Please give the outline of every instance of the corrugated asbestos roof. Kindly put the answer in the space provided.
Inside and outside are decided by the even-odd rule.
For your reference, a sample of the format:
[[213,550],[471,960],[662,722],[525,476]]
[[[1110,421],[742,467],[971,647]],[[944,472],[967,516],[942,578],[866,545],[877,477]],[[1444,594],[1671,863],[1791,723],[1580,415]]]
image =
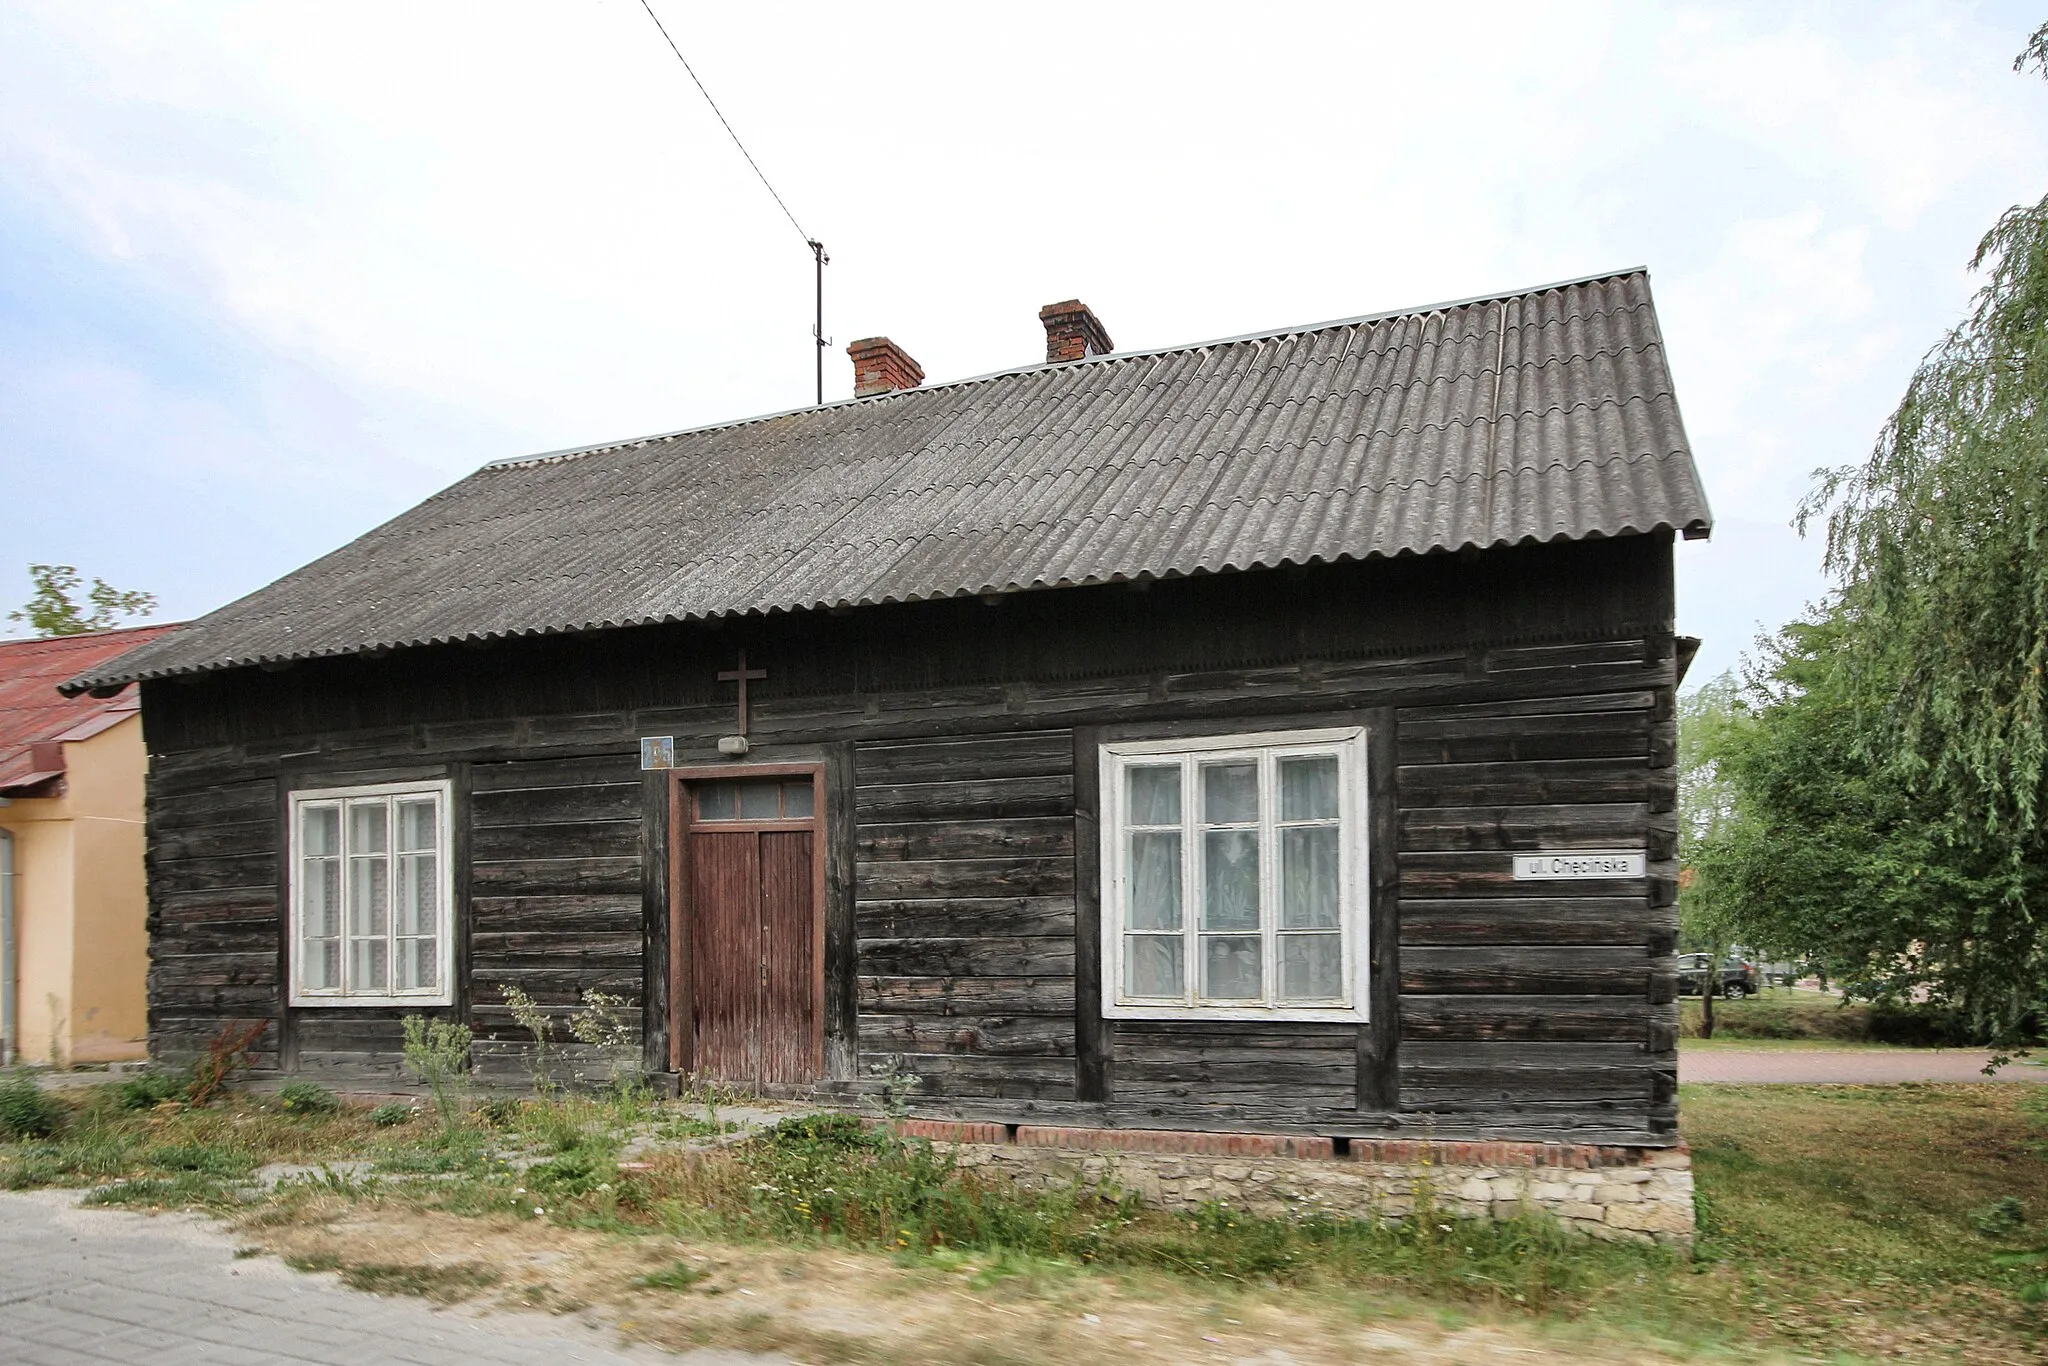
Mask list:
[[1646,273],[1633,271],[1491,298],[1179,348],[1046,365],[646,439],[492,464],[336,552],[68,686],[85,687],[266,662],[440,642],[832,607],[1674,529],[1700,536],[1711,526],[1670,379]]
[[124,652],[165,636],[174,626],[166,624],[67,636],[0,641],[0,795],[30,788],[62,772],[62,765],[43,767],[36,762],[36,748],[40,742],[81,740],[136,711],[139,704],[134,693],[111,700],[61,697],[57,685],[84,671],[106,671]]

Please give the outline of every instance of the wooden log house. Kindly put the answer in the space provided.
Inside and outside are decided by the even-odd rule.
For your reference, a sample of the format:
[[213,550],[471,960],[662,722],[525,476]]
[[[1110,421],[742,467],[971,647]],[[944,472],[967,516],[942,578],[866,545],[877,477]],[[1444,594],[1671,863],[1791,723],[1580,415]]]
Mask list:
[[1675,1142],[1675,691],[1692,643],[1674,635],[1673,540],[1709,531],[1644,272],[1636,271],[1434,307],[1158,351],[1119,353],[1085,306],[1049,306],[1047,363],[933,386],[893,342],[856,343],[857,398],[748,421],[494,464],[306,568],[65,685],[73,693],[139,682],[148,725],[151,1051],[186,1057],[227,1021],[266,1019],[258,1069],[352,1083],[396,1076],[406,1013],[470,1021],[485,1072],[523,1074],[507,986],[565,1015],[598,989],[628,998],[651,1070],[854,1101],[893,1076],[917,1116],[1013,1124],[1667,1145]]

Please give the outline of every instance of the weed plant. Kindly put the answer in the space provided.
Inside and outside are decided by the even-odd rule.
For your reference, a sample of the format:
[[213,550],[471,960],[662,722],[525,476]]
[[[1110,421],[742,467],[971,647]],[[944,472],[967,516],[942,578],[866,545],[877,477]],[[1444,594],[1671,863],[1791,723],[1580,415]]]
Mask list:
[[54,1134],[62,1122],[63,1112],[59,1103],[41,1089],[35,1078],[25,1072],[0,1080],[0,1139],[44,1138]]
[[445,1020],[430,1020],[420,1015],[409,1015],[402,1018],[404,1060],[410,1070],[428,1085],[444,1130],[449,1133],[462,1126],[467,1117],[468,1086],[472,1068],[471,1060],[472,1032],[468,1026]]
[[315,1083],[304,1081],[293,1081],[284,1085],[278,1092],[278,1108],[285,1113],[304,1116],[325,1116],[338,1113],[341,1108],[341,1101],[332,1091]]
[[127,1110],[148,1110],[170,1101],[183,1102],[190,1096],[193,1080],[189,1071],[151,1071],[139,1074],[120,1083],[116,1091],[119,1106]]

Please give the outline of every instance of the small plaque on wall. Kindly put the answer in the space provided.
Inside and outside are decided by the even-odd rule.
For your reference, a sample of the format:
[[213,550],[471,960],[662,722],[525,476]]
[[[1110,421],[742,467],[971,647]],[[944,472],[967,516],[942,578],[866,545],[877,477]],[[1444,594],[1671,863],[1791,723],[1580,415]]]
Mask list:
[[1516,880],[1640,879],[1646,876],[1646,853],[1642,851],[1574,852],[1519,854],[1513,855],[1513,875]]
[[641,769],[646,770],[671,769],[675,767],[675,745],[673,736],[640,737]]

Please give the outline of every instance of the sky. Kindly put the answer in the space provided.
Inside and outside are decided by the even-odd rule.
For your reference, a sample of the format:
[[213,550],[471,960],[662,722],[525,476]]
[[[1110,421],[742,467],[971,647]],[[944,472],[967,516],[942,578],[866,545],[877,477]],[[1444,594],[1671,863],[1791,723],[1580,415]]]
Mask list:
[[1717,519],[1712,541],[1680,546],[1680,630],[1705,639],[1691,682],[1711,677],[1825,591],[1820,545],[1792,527],[1815,470],[1861,459],[1922,355],[1966,307],[1973,247],[2000,212],[2048,192],[2048,83],[2010,67],[2042,13],[2014,3],[1496,4],[700,5],[654,0],[656,10],[803,229],[763,189],[637,0],[269,4],[0,1],[0,607],[28,599],[28,563],[60,563],[161,598],[158,620],[198,616],[326,553],[491,460],[784,410],[812,401],[812,266],[804,232],[826,242],[826,398],[851,394],[847,340],[887,333],[940,381],[1042,360],[1040,304],[1080,296],[1125,350],[1161,347],[1648,266],[1688,433]]

